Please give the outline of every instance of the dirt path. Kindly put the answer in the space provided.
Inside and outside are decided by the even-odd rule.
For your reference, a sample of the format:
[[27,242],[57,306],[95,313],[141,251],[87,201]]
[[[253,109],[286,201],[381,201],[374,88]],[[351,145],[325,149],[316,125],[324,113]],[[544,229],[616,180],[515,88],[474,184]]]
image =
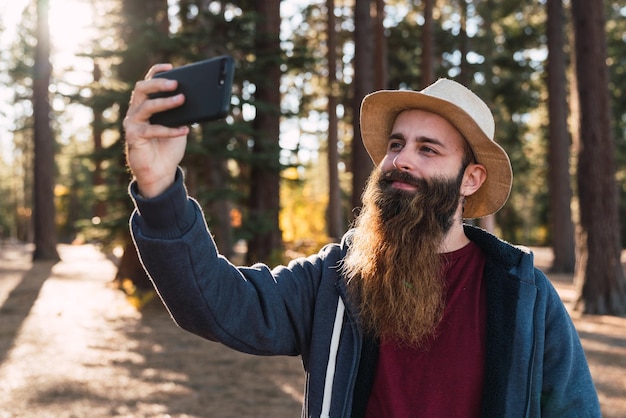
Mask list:
[[271,357],[263,359],[234,352],[177,329],[159,302],[150,304],[143,316],[127,303],[122,293],[107,286],[115,272],[114,266],[92,246],[60,246],[60,255],[64,261],[53,266],[47,263],[33,265],[28,261],[31,254],[22,247],[3,248],[0,260],[0,404],[0,417],[83,417],[87,418],[106,417],[297,417],[300,413],[303,372],[298,358]]
[[[130,306],[121,292],[108,286],[115,273],[115,267],[94,246],[60,246],[61,262],[55,265],[48,263],[30,263],[30,247],[4,245],[0,250],[0,418],[17,417],[90,417],[260,417],[289,418],[299,416],[304,380],[299,358],[278,357],[262,358],[240,354],[182,331],[176,327],[159,303],[150,303],[142,315]],[[610,317],[575,317],[599,391],[605,418],[626,417],[626,319]],[[573,289],[567,277],[557,277],[555,281],[566,302]],[[538,262],[547,256],[538,250]]]

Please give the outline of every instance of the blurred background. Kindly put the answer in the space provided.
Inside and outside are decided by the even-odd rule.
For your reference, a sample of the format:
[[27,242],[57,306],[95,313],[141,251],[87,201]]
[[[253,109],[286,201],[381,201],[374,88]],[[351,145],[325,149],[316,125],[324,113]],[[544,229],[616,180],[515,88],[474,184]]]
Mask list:
[[318,250],[325,243],[338,240],[350,226],[372,164],[361,143],[358,122],[360,100],[369,92],[381,89],[421,89],[443,76],[467,85],[488,103],[496,119],[496,139],[511,156],[515,183],[508,203],[497,215],[474,222],[516,244],[549,247],[553,252],[552,272],[574,274],[579,290],[576,306],[581,312],[626,315],[626,282],[619,257],[626,241],[626,5],[620,0],[415,0],[411,1],[349,0],[218,1],[198,0],[10,0],[0,4],[0,238],[6,242],[34,243],[34,260],[58,259],[57,243],[97,243],[117,264],[116,282],[128,292],[148,291],[150,285],[139,263],[127,229],[132,206],[126,190],[131,177],[124,163],[123,119],[134,83],[156,62],[170,62],[177,66],[228,53],[235,58],[236,68],[230,115],[221,121],[194,125],[183,164],[190,194],[200,200],[221,252],[238,263],[265,262],[272,265]]

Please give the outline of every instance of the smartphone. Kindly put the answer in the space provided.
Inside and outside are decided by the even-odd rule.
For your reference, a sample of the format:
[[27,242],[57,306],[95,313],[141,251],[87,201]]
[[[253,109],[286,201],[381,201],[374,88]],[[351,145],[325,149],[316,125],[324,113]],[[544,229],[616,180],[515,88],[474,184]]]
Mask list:
[[181,93],[185,95],[185,103],[179,107],[156,113],[150,119],[151,124],[158,124],[170,127],[174,127],[221,119],[226,116],[230,108],[234,70],[234,61],[231,56],[225,55],[190,64],[156,74],[154,77],[178,80],[178,88],[172,92],[161,92],[150,95],[151,98],[166,97]]

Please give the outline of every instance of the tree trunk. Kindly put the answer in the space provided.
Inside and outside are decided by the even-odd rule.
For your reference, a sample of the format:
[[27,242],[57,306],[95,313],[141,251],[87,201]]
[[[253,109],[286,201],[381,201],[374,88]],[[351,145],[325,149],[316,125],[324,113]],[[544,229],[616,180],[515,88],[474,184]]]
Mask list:
[[618,192],[615,176],[614,145],[612,137],[610,101],[608,86],[608,77],[604,14],[602,0],[572,0],[572,11],[574,23],[578,93],[580,111],[580,137],[577,178],[580,204],[580,230],[578,244],[578,260],[575,277],[580,292],[575,308],[584,314],[626,314],[626,285],[620,259],[621,252],[619,236],[618,201]]
[[[234,242],[230,216],[231,214],[232,205],[227,193],[220,193],[221,197],[215,196],[209,203],[210,210],[213,220],[211,223],[211,232],[213,233],[216,244],[220,250],[221,254],[230,259],[234,254]],[[209,186],[209,190],[222,190],[226,191],[228,183],[227,179],[228,175],[227,162],[222,158],[218,158],[210,155],[206,157],[207,183]]]
[[[122,2],[123,14],[128,24],[123,25],[122,36],[127,39],[140,39],[145,36],[146,29],[144,24],[138,22],[152,22],[163,34],[168,32],[169,25],[167,0],[134,0]],[[139,258],[131,238],[130,231],[125,229],[123,237],[124,243],[124,252],[116,276],[116,281],[130,279],[138,289],[145,289],[149,284],[148,278],[140,263]],[[118,76],[125,80],[136,80],[145,74],[149,66],[157,62],[163,62],[164,56],[158,53],[146,54],[128,54],[118,68]],[[118,178],[119,184],[127,184],[128,180],[126,173],[121,172]],[[128,106],[127,102],[121,102],[119,113],[123,115],[127,114]],[[125,166],[125,155],[120,155],[120,165]],[[124,138],[123,128],[119,122],[120,138]]]
[[563,29],[564,25],[562,0],[547,0],[547,28],[548,50],[547,82],[549,93],[549,176],[550,217],[552,242],[554,257],[551,271],[561,273],[573,273],[575,265],[575,241],[571,210],[572,190],[570,179],[570,165],[569,161],[570,139],[567,126],[566,73],[565,68],[564,39]]
[[472,70],[467,60],[468,53],[470,50],[469,44],[470,40],[467,31],[468,11],[468,2],[465,0],[460,0],[460,8],[459,12],[460,18],[460,29],[458,37],[460,56],[460,73],[458,77],[458,81],[465,86],[469,85],[471,78],[473,77]]
[[360,107],[363,97],[374,90],[374,59],[383,59],[383,57],[374,57],[373,50],[372,23],[370,6],[373,3],[369,0],[355,0],[355,32],[354,79],[353,116],[352,164],[352,204],[354,208],[361,207],[361,196],[372,169],[373,165],[362,141],[360,129]]
[[[484,21],[484,25],[490,33],[493,33],[493,14],[496,7],[493,0],[487,0],[485,7],[488,12],[481,16]],[[496,225],[496,214],[492,214],[475,221],[481,228],[492,233],[495,233]],[[494,54],[485,54],[485,76],[487,80],[493,80]],[[485,100],[492,112],[495,107],[493,97],[493,91]]]
[[[93,217],[105,218],[107,212],[106,201],[100,192],[102,188],[105,184],[102,166],[103,164],[103,157],[102,153],[104,149],[103,144],[104,123],[102,106],[96,102],[92,107],[93,113],[93,120],[92,127],[95,158],[94,159],[93,184],[95,192],[95,201],[93,209]],[[101,70],[98,62],[94,61],[93,80],[95,84],[99,84],[101,77]]]
[[434,53],[433,30],[433,6],[434,0],[423,0],[424,10],[424,24],[422,28],[422,34],[421,38],[422,44],[421,69],[421,88],[424,88],[434,82]]
[[334,0],[326,0],[328,20],[327,25],[328,40],[327,44],[328,50],[327,54],[328,66],[328,138],[327,142],[328,150],[328,167],[329,197],[327,213],[327,228],[329,237],[337,242],[344,232],[341,207],[341,192],[339,180],[339,173],[338,166],[339,162],[338,139],[337,95],[338,91],[336,76],[337,57],[336,32],[336,27],[334,11]]
[[37,0],[37,43],[34,70],[33,93],[34,125],[34,176],[33,203],[34,237],[35,249],[33,255],[33,260],[59,260],[57,249],[57,234],[55,220],[56,211],[54,199],[55,159],[55,143],[50,124],[50,116],[51,108],[48,94],[51,75],[48,11],[48,0]]
[[247,264],[261,261],[270,262],[270,257],[274,251],[282,249],[282,237],[278,222],[280,170],[279,160],[280,82],[281,73],[278,61],[280,54],[279,34],[280,20],[280,0],[275,0],[254,2],[258,17],[256,42],[257,60],[259,78],[255,82],[256,88],[255,101],[264,105],[266,109],[258,108],[254,122],[255,134],[253,150],[253,166],[251,171],[250,218],[255,229],[253,237],[248,242]]
[[385,13],[384,8],[385,4],[385,0],[376,0],[376,14],[374,22],[375,44],[375,62],[374,64],[376,69],[374,90],[386,89],[388,82],[388,70],[387,47],[387,42],[384,25]]

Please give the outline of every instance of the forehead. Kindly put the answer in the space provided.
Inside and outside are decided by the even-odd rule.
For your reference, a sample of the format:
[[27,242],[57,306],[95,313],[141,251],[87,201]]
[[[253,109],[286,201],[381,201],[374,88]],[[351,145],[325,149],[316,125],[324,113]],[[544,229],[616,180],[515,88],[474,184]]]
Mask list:
[[[434,113],[418,109],[410,109],[399,112],[396,117],[392,129],[392,134],[397,131],[409,131],[412,135],[441,137],[450,139],[455,141],[459,140],[464,142],[464,139],[460,132],[449,122],[444,118]],[[402,132],[405,136],[406,132]]]

